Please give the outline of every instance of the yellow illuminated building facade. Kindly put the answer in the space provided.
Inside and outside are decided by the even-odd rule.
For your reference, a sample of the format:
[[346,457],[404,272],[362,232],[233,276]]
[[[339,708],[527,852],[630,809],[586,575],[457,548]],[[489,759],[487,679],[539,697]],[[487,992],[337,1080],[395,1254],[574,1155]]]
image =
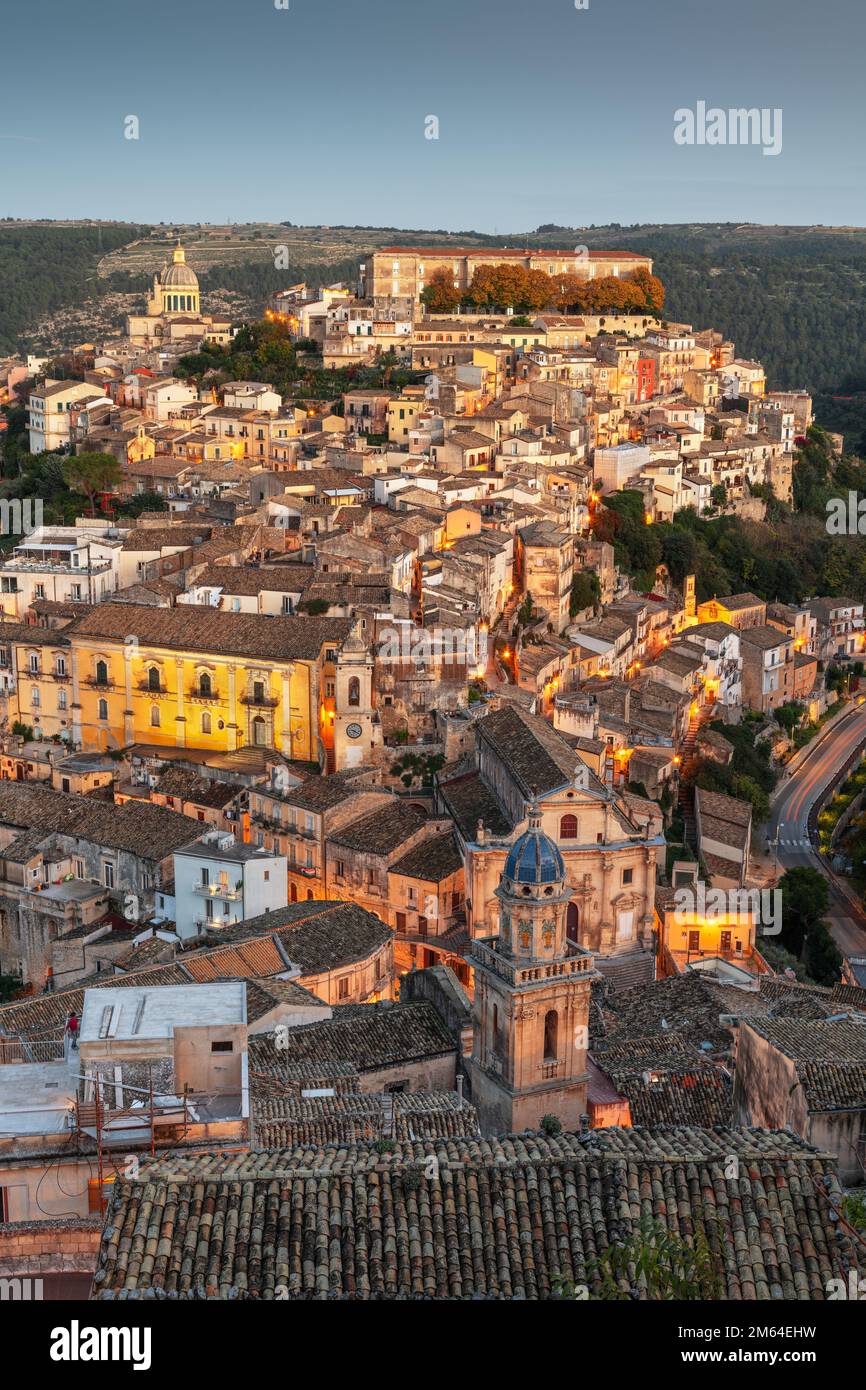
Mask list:
[[[248,745],[274,750],[292,759],[326,764],[329,770],[337,770],[334,730],[342,723],[339,701],[342,649],[354,626],[351,619],[297,616],[279,617],[226,613],[208,608],[150,609],[124,604],[101,604],[57,635],[56,646],[30,645],[25,639],[14,642],[19,721],[40,731],[43,738],[59,736],[87,750],[117,749],[138,742],[230,752]],[[360,712],[352,708],[353,730]]]

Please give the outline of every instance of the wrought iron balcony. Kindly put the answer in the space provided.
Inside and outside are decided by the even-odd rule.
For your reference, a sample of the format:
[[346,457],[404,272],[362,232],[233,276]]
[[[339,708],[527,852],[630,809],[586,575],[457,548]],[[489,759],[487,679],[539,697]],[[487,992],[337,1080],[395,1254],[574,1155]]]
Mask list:
[[258,695],[254,693],[243,693],[240,697],[240,703],[247,706],[260,708],[275,709],[279,704],[279,698],[265,694]]

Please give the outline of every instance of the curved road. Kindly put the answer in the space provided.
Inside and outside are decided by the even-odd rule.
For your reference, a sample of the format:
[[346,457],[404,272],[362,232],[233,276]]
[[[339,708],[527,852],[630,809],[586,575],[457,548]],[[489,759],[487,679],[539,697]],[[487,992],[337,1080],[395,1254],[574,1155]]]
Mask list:
[[797,757],[795,768],[777,791],[772,806],[766,832],[770,854],[775,857],[777,835],[779,871],[804,864],[819,869],[828,880],[830,890],[829,919],[832,934],[838,946],[846,956],[866,955],[866,912],[857,894],[838,878],[829,873],[812,846],[809,831],[809,813],[823,791],[866,739],[866,702],[850,709],[822,736]]

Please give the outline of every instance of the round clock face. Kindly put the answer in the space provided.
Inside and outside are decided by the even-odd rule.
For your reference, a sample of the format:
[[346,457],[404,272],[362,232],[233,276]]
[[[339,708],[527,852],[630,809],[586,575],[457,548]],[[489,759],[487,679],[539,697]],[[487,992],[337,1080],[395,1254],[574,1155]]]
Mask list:
[[356,723],[351,723],[346,726],[346,736],[354,740],[362,736],[362,728],[360,724]]

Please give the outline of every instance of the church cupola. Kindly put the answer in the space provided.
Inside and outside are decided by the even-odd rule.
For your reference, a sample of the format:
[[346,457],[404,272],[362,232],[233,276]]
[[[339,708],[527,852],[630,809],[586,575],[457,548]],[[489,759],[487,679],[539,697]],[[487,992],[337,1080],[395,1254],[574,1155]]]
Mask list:
[[552,839],[543,832],[538,804],[533,803],[529,810],[528,827],[517,839],[508,853],[496,895],[501,902],[500,940],[501,950],[517,959],[551,960],[566,951],[563,905],[572,893],[567,883],[565,865],[559,849]]

